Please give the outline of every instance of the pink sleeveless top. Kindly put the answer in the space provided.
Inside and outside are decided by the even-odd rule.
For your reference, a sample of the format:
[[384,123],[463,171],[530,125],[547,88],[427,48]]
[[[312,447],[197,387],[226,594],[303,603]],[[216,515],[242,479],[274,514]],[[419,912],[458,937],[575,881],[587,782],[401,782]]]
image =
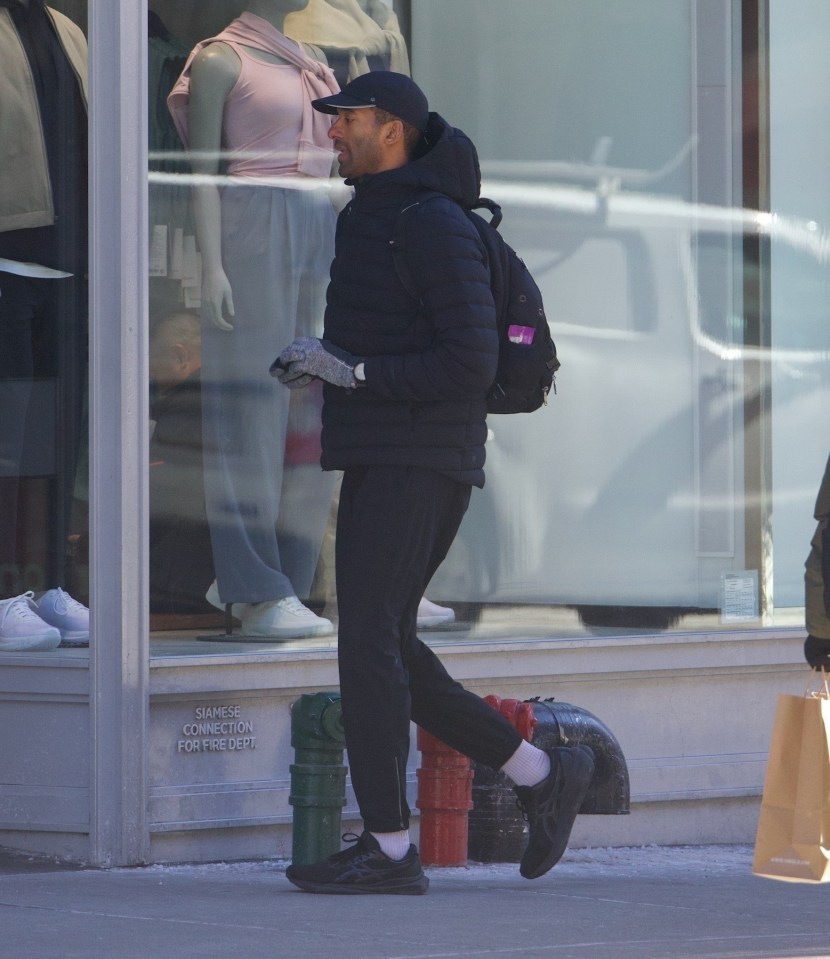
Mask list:
[[299,70],[290,64],[274,64],[259,59],[240,44],[224,40],[236,52],[242,63],[240,76],[226,99],[223,126],[223,146],[228,152],[228,175],[250,177],[299,173],[298,153],[303,119],[303,101],[304,93]]
[[[188,146],[187,109],[189,100],[190,70],[193,60],[206,45],[219,41],[227,43],[238,55],[242,64],[239,78],[226,99],[223,120],[223,146],[231,153],[229,175],[249,177],[298,174],[313,177],[329,177],[335,151],[327,135],[332,118],[313,110],[311,100],[338,92],[339,88],[333,73],[328,67],[311,58],[295,43],[262,18],[246,11],[215,37],[202,41],[191,51],[181,75],[168,96],[168,107],[183,143]],[[284,64],[264,62],[245,47],[268,51],[288,61]]]

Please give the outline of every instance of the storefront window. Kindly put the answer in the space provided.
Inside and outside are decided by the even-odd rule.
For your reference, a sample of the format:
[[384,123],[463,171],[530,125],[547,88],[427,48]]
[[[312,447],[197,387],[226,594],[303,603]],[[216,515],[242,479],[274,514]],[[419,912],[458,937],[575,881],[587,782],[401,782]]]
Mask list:
[[88,646],[88,377],[87,56],[85,3],[57,2],[48,8],[39,0],[0,3],[0,354],[0,652],[47,652],[58,647]]
[[[472,137],[480,153],[484,193],[502,205],[504,237],[520,252],[541,285],[562,365],[549,407],[529,415],[490,417],[485,490],[476,492],[458,538],[426,595],[453,610],[458,641],[509,625],[540,636],[803,623],[803,562],[811,539],[813,500],[828,452],[825,424],[830,406],[830,325],[827,314],[826,204],[821,174],[830,144],[820,120],[825,104],[806,103],[800,91],[827,89],[818,38],[830,33],[829,17],[817,0],[790,5],[757,3],[647,0],[611,5],[598,0],[414,0],[410,3],[357,0],[186,3],[152,0],[149,24],[151,316],[150,580],[152,621],[159,637],[180,630],[217,640],[227,627],[220,607],[233,602],[237,631],[279,639],[276,619],[260,622],[242,606],[296,594],[307,611],[304,644],[333,643],[337,609],[332,573],[332,523],[339,477],[318,469],[321,396],[312,389],[291,396],[267,375],[270,362],[295,335],[320,335],[335,216],[347,197],[339,178],[329,176],[322,139],[315,158],[299,154],[302,133],[303,75],[313,89],[378,67],[412,73],[437,111]],[[189,62],[195,46],[223,34]]]
[[292,394],[269,374],[270,362],[297,336],[320,336],[337,211],[348,194],[333,174],[334,151],[327,135],[331,120],[309,109],[309,99],[330,93],[359,73],[379,68],[409,71],[408,52],[394,11],[385,3],[266,2],[186,5],[158,1],[150,9],[151,311],[150,589],[154,626],[217,630],[224,622],[222,608],[231,603],[240,632],[257,640],[333,637],[335,610],[331,529],[339,476],[319,468],[322,395],[319,383]]

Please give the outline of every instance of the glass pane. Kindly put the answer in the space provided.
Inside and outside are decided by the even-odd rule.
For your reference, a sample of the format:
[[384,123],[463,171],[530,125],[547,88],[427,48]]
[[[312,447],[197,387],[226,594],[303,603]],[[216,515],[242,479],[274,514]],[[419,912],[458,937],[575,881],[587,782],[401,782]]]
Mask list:
[[[805,435],[804,423],[826,423],[830,404],[825,252],[822,248],[825,201],[819,178],[827,148],[822,125],[807,117],[798,89],[820,89],[826,67],[818,52],[827,14],[810,3],[772,9],[771,100],[772,204],[798,196],[800,220],[787,229],[742,207],[743,141],[752,119],[742,115],[755,76],[741,60],[741,19],[728,5],[525,1],[508,7],[497,2],[421,0],[412,9],[413,70],[434,103],[478,144],[486,192],[504,205],[503,232],[539,278],[563,365],[551,409],[516,421],[491,416],[487,487],[476,496],[452,552],[430,588],[438,599],[521,605],[525,622],[573,632],[569,607],[591,631],[759,623],[798,622],[803,604],[803,562],[810,545],[814,496],[827,454],[827,433]],[[747,317],[768,305],[743,301],[747,290],[771,284],[772,297],[758,349]],[[745,238],[767,236],[760,263],[744,254]],[[749,606],[735,602],[735,590],[752,594]],[[461,68],[462,50],[476,50]]]
[[[458,639],[510,623],[537,635],[713,628],[803,621],[803,564],[811,538],[813,502],[828,451],[826,434],[805,434],[804,423],[826,424],[830,407],[825,202],[821,178],[830,144],[817,118],[829,105],[800,97],[799,91],[828,89],[820,43],[830,30],[828,15],[816,0],[770,5],[769,53],[762,44],[760,71],[746,42],[751,4],[606,3],[601,0],[426,0],[389,4],[376,0],[279,0],[248,6],[242,22],[253,32],[214,40],[244,9],[242,4],[152,1],[150,24],[150,86],[153,410],[151,572],[155,626],[222,633],[222,606],[268,600],[291,590],[317,615],[337,620],[331,553],[338,478],[317,468],[321,399],[311,390],[285,397],[267,377],[267,364],[296,333],[319,336],[335,214],[347,197],[338,178],[300,164],[298,101],[286,81],[270,85],[271,107],[263,107],[264,76],[297,77],[273,33],[282,31],[331,67],[338,83],[380,66],[413,73],[437,111],[472,137],[480,154],[484,192],[503,207],[502,233],[523,257],[541,286],[562,364],[550,406],[529,416],[490,416],[485,489],[475,492],[460,533],[427,594],[455,611]],[[168,109],[168,96],[193,48],[207,38],[184,98],[173,99],[196,132],[186,148]],[[209,61],[226,64],[223,82],[211,78]]]
[[85,2],[56,2],[49,8],[33,0],[24,4],[0,4],[0,35],[4,39],[0,70],[0,364],[0,650],[45,651],[59,646],[88,646],[88,434],[87,147]]

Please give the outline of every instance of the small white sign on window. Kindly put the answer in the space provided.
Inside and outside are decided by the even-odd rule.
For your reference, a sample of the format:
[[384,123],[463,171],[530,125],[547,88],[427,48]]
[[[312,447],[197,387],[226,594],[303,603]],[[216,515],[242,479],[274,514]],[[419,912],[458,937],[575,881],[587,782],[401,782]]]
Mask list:
[[722,574],[721,603],[721,623],[745,622],[759,619],[758,570],[747,571],[735,571]]

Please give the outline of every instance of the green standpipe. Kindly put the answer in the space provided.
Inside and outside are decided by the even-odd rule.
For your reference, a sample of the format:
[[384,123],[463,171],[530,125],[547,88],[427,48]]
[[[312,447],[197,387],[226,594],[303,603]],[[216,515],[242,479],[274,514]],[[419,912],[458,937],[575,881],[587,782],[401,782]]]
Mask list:
[[345,802],[345,786],[346,768],[343,764],[344,736],[339,692],[320,692],[313,694],[305,694],[293,703],[291,710],[291,739],[295,761],[290,767],[291,783],[289,801],[293,809],[292,861],[296,864],[310,864],[326,858],[340,849],[341,812]]

